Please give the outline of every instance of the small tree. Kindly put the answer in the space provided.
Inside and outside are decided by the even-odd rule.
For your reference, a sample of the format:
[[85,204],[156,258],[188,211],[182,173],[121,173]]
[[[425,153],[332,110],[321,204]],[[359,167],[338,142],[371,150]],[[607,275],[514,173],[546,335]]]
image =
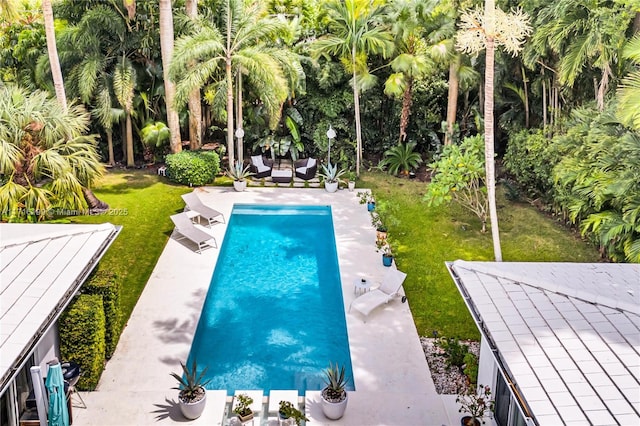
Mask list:
[[435,172],[424,199],[431,206],[438,206],[446,202],[454,201],[475,214],[482,221],[482,232],[486,232],[486,226],[488,206],[487,191],[484,180],[485,173],[483,137],[479,135],[465,138],[460,145],[446,145],[442,154],[438,160],[429,165]]

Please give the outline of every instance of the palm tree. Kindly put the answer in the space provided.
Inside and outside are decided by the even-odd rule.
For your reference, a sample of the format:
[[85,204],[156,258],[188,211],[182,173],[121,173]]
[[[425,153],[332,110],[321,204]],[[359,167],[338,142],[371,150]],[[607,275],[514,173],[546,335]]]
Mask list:
[[346,61],[352,74],[351,84],[353,88],[356,134],[356,173],[359,177],[362,155],[362,145],[359,92],[372,84],[376,79],[368,72],[367,57],[372,54],[382,54],[385,58],[392,53],[394,47],[391,33],[382,25],[383,9],[367,0],[331,0],[326,5],[329,19],[328,34],[318,39],[314,44],[312,53],[315,58],[325,54],[337,57]]
[[531,41],[539,52],[550,49],[558,60],[557,64],[559,81],[565,88],[572,88],[580,76],[588,77],[586,83],[590,84],[591,77],[598,80],[594,92],[594,97],[601,112],[604,108],[605,95],[608,91],[610,79],[615,76],[625,39],[625,30],[632,25],[633,15],[629,6],[619,5],[612,5],[610,1],[602,0],[560,0],[551,2],[539,11],[537,20],[539,24]]
[[402,106],[400,118],[399,145],[406,140],[406,130],[411,112],[413,84],[415,80],[420,78],[435,67],[428,54],[427,45],[423,37],[425,30],[424,24],[436,3],[432,1],[426,4],[420,0],[399,0],[391,3],[388,18],[392,25],[392,30],[395,36],[396,50],[398,54],[392,61],[390,65],[394,72],[389,77],[385,83],[385,94],[402,98]]
[[174,46],[173,15],[171,7],[171,0],[160,0],[159,8],[160,16],[159,20],[160,30],[160,39],[164,79],[167,122],[171,135],[170,146],[173,153],[180,152],[182,147],[180,132],[180,127],[178,114],[175,108],[175,85],[169,76],[169,64],[173,55]]
[[60,66],[56,43],[53,12],[52,7],[51,0],[42,0],[42,5],[48,54],[52,75],[56,97],[65,112],[67,108],[67,103],[63,78]]
[[511,14],[507,14],[496,8],[494,0],[485,0],[484,11],[477,9],[465,12],[462,16],[461,29],[457,38],[457,47],[461,50],[468,53],[476,53],[485,49],[485,91],[484,114],[485,154],[486,183],[495,260],[502,261],[496,203],[495,184],[494,121],[493,113],[494,105],[494,63],[495,47],[502,45],[510,53],[514,55],[521,50],[524,39],[530,32],[529,17],[519,10]]
[[[96,137],[82,135],[88,130],[89,114],[80,106],[72,105],[66,110],[54,99],[49,98],[45,92],[39,91],[30,92],[15,86],[0,86],[0,175],[4,183],[0,188],[0,207],[3,219],[18,220],[22,219],[39,220],[45,218],[52,208],[85,212],[87,208],[87,199],[93,194],[87,192],[92,183],[104,172],[96,148]],[[103,202],[98,207],[89,204],[89,208],[106,207]]]
[[[188,103],[189,109],[189,130],[190,150],[196,150],[200,148],[202,143],[202,110],[200,89],[198,88],[193,90],[189,97]],[[190,19],[196,21],[198,13],[198,0],[186,0],[185,5],[186,14]]]
[[287,39],[289,34],[289,28],[286,22],[267,15],[263,2],[244,3],[240,0],[227,0],[222,15],[225,28],[222,32],[210,24],[205,24],[196,33],[177,40],[169,76],[177,81],[176,103],[184,103],[195,89],[204,88],[214,102],[224,99],[226,107],[220,118],[226,118],[227,126],[227,152],[230,169],[235,163],[234,143],[234,75],[243,74],[245,83],[251,86],[264,106],[269,118],[270,127],[275,127],[280,119],[282,105],[289,95],[294,84],[303,78],[304,74],[297,56],[287,48],[277,44],[277,41]]
[[[640,111],[637,106],[640,105],[640,70],[637,66],[633,71],[628,74],[623,80],[617,91],[618,107],[617,116],[621,122],[626,123],[637,130],[640,130]],[[640,35],[636,35],[627,45],[624,51],[624,56],[632,60],[634,64],[640,65]]]

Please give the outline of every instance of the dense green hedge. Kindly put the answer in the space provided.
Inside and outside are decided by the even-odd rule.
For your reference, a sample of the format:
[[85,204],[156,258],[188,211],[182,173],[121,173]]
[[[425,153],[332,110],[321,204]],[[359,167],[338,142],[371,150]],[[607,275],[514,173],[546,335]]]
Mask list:
[[191,186],[193,185],[198,186],[209,184],[213,182],[220,169],[220,160],[218,154],[214,151],[184,151],[179,153],[167,155],[165,159],[167,167],[167,177],[171,180],[178,183]]
[[82,288],[83,293],[87,294],[100,295],[103,300],[104,311],[106,324],[105,333],[105,355],[107,359],[111,358],[119,340],[121,328],[121,316],[119,308],[120,292],[119,280],[115,272],[99,270],[94,273],[85,283]]
[[102,296],[84,294],[77,297],[68,307],[59,319],[60,349],[62,359],[76,362],[81,366],[82,374],[78,382],[77,387],[82,390],[95,390],[104,367],[105,357],[105,316]]
[[504,156],[504,167],[530,195],[535,197],[542,196],[546,202],[551,202],[551,191],[553,187],[553,168],[559,160],[555,154],[551,140],[545,136],[541,130],[533,131],[524,130],[509,136],[508,146]]

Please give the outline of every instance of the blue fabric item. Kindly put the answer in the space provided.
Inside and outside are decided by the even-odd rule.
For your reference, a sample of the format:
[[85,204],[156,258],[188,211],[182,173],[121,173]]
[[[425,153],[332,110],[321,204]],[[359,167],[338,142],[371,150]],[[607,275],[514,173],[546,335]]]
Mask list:
[[49,426],[69,426],[69,416],[67,408],[66,397],[64,389],[64,382],[61,365],[58,363],[49,366],[45,385],[48,391],[49,399],[48,422]]

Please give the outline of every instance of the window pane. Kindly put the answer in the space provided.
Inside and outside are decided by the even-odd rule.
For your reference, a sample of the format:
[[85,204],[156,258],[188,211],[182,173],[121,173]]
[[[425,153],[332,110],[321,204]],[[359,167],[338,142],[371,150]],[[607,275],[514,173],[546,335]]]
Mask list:
[[508,426],[510,397],[509,389],[500,373],[497,374],[495,396],[495,407],[494,418],[496,422],[499,426]]

